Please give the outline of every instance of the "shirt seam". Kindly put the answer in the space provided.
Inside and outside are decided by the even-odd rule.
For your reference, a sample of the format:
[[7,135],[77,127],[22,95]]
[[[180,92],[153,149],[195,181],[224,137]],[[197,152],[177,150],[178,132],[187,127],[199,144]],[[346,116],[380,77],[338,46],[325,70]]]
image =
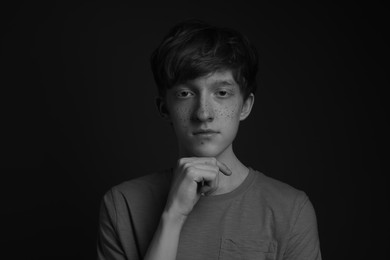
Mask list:
[[118,234],[118,219],[117,206],[115,201],[114,190],[113,192],[114,188],[112,188],[111,191],[112,198],[115,214],[115,227],[114,225],[116,233]]
[[[308,202],[309,200],[308,196],[303,192],[300,193],[303,194],[303,201],[300,205],[300,207],[296,215],[296,218],[292,221],[291,226],[289,230],[288,235],[287,245],[289,244],[289,240],[290,240],[297,222],[303,209]],[[299,196],[297,196],[296,200],[300,199],[299,198]],[[286,253],[286,252],[284,252],[283,254],[285,257]],[[288,250],[288,246],[286,249]]]

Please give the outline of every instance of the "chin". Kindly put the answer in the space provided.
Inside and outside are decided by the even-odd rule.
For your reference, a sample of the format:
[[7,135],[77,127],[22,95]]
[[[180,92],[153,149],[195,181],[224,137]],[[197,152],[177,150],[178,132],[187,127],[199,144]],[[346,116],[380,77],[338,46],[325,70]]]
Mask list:
[[191,154],[191,156],[200,157],[218,157],[225,149],[215,145],[200,145],[202,146],[193,147],[189,150],[189,154]]

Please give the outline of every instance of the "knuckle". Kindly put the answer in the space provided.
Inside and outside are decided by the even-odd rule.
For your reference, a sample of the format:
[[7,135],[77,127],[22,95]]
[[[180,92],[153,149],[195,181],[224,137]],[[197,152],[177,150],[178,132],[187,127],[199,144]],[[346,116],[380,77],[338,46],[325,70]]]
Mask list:
[[184,162],[182,165],[183,168],[186,169],[191,169],[191,163],[187,162]]
[[210,171],[214,174],[218,174],[219,172],[219,167],[215,165],[209,165],[208,167]]
[[196,173],[196,169],[194,167],[190,166],[189,166],[185,168],[185,172],[187,176],[194,176]]
[[184,158],[180,158],[178,161],[178,165],[182,165],[186,163],[188,161]]
[[217,162],[216,158],[212,157],[211,159],[210,157],[210,162],[213,164],[217,164]]

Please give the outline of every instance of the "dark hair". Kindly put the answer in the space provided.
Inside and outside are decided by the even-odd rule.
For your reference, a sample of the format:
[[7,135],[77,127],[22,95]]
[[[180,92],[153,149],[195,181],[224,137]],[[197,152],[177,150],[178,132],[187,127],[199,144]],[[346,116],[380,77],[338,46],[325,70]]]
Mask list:
[[256,75],[258,67],[258,56],[256,50],[246,37],[236,31],[226,28],[219,28],[198,20],[188,20],[178,24],[172,28],[151,56],[151,65],[155,81],[158,88],[158,94],[164,98],[167,89],[172,87],[177,84],[203,76],[216,71],[228,69],[232,71],[234,79],[239,85],[245,100],[251,93],[255,93],[256,89]]

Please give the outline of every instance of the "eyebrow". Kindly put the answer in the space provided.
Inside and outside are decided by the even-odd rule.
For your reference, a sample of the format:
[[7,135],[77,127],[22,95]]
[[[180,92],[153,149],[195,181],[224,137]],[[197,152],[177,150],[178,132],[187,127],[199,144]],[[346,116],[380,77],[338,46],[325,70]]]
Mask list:
[[[232,87],[236,85],[238,86],[238,85],[234,80],[224,79],[216,79],[215,81],[211,83],[211,87],[215,88],[225,86],[230,86]],[[175,86],[172,88],[177,88],[181,86],[185,86],[193,88],[194,88],[198,87],[190,81],[188,81],[183,83],[182,83]]]
[[231,81],[232,80],[216,80],[212,85],[217,87],[222,86],[232,86],[236,85],[236,83]]

